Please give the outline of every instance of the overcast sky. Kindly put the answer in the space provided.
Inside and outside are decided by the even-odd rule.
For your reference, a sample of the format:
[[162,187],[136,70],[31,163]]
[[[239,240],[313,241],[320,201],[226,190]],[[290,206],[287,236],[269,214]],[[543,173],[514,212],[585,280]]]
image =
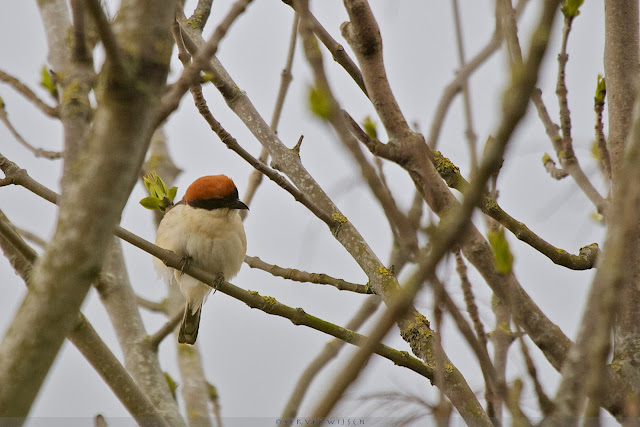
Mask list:
[[[198,339],[208,380],[218,387],[224,417],[278,417],[300,372],[331,337],[265,314],[218,292],[206,302]],[[415,127],[426,133],[444,86],[453,78],[457,66],[451,4],[447,1],[370,1],[381,29],[388,76],[402,110]],[[589,218],[594,209],[570,179],[555,181],[547,175],[540,159],[545,152],[554,152],[533,109],[514,135],[499,181],[500,203],[505,210],[553,244],[575,254],[584,245],[601,241],[604,229]],[[392,240],[385,219],[351,159],[329,128],[311,116],[306,106],[306,92],[312,78],[299,48],[293,68],[293,79],[278,133],[283,142],[292,147],[303,134],[302,162],[385,263]],[[364,274],[321,222],[271,182],[265,182],[258,192],[245,223],[249,254],[267,262],[366,283]],[[293,13],[278,0],[260,0],[252,4],[221,43],[219,59],[268,122],[271,115],[284,63]],[[601,190],[603,185],[590,153],[594,122],[593,97],[597,73],[603,73],[603,1],[586,1],[571,33],[567,73],[575,150],[587,173]],[[34,417],[123,417],[129,415],[77,350],[66,342],[31,412]],[[233,178],[242,195],[252,168],[223,146],[195,110],[190,98],[186,96],[165,127],[172,156],[183,172],[178,181],[178,199],[192,180],[203,175],[224,173]],[[566,271],[509,235],[515,258],[516,275],[528,293],[570,338],[574,338],[592,273]],[[0,69],[19,77],[46,99],[48,94],[38,86],[40,68],[46,61],[46,42],[35,2],[13,2],[1,5],[0,22]],[[276,297],[279,301],[343,326],[359,307],[363,297],[327,287],[288,282],[244,265],[233,284]],[[404,391],[431,398],[436,395],[427,380],[374,355],[360,379],[336,414],[342,416],[372,415],[371,409],[356,399],[370,392]],[[497,53],[470,80],[474,119],[479,141],[485,141],[498,122],[502,90],[508,81],[505,56]],[[11,186],[0,188],[0,209],[18,226],[48,239],[55,228],[56,208],[23,189]],[[0,85],[0,93],[14,126],[35,146],[60,151],[63,131],[57,122],[45,117],[6,85]],[[471,57],[490,39],[493,29],[493,2],[488,0],[460,0],[467,57]],[[57,189],[62,161],[36,159],[0,126],[0,151],[48,187]],[[167,288],[154,274],[150,255],[123,243],[129,271],[136,292],[154,301],[163,299]],[[358,120],[376,113],[342,69],[327,54],[323,55],[337,100]],[[468,164],[461,102],[457,100],[449,110],[438,147],[468,174]],[[4,334],[26,290],[4,257],[0,258],[0,334]],[[450,358],[463,373],[474,390],[483,390],[482,376],[469,349],[447,321],[444,344]],[[204,91],[214,115],[243,146],[257,155],[261,146],[229,110],[216,90],[210,87]],[[155,238],[151,214],[137,203],[146,194],[137,184],[124,211],[121,225],[151,241]],[[561,25],[558,21],[539,85],[552,116],[556,118],[555,75]],[[97,295],[92,290],[82,310],[118,357],[122,357],[114,333]],[[342,43],[338,26],[348,18],[340,1],[310,2],[318,19]],[[407,209],[413,196],[413,186],[406,173],[391,164],[384,164],[389,184],[400,205]],[[306,411],[353,350],[346,348],[314,384],[301,412]],[[486,329],[492,329],[490,293],[486,284],[473,273],[472,280]],[[541,352],[533,350],[546,390],[553,395],[558,374],[544,362]],[[160,346],[162,367],[178,379],[172,336]],[[527,47],[531,26],[537,17],[539,2],[533,1],[526,11],[519,33],[522,44]],[[454,269],[448,263],[439,272],[454,298],[462,301]],[[210,33],[230,7],[231,0],[215,0],[208,29]],[[527,377],[518,351],[511,352],[509,378]],[[143,312],[147,328],[152,333],[163,323],[164,317]],[[417,302],[420,311],[432,319],[430,294],[426,291]],[[410,350],[395,330],[386,341],[397,349]],[[527,398],[524,405],[529,414],[538,412],[534,397]],[[182,67],[174,56],[170,79],[174,79]]]

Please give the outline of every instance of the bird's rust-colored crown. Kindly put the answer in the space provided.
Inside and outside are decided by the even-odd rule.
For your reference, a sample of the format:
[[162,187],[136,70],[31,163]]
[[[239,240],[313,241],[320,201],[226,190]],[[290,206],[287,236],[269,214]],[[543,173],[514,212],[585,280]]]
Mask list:
[[213,175],[211,176],[205,176],[197,179],[188,187],[184,196],[184,201],[188,203],[198,200],[219,199],[229,196],[237,188],[231,179],[224,175]]

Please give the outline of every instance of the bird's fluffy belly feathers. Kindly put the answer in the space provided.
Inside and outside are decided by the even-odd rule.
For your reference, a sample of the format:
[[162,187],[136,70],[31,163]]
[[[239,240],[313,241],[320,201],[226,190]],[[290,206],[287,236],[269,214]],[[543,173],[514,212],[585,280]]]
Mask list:
[[[158,229],[156,243],[160,247],[171,250],[181,256],[189,256],[193,264],[212,273],[222,273],[226,281],[235,276],[241,267],[246,251],[246,239],[241,219],[237,210],[229,209],[218,209],[210,210],[195,208],[180,203],[166,213]],[[159,259],[154,259],[154,264],[159,275],[167,277],[175,272],[179,283],[183,285],[178,278],[179,272],[167,267]]]

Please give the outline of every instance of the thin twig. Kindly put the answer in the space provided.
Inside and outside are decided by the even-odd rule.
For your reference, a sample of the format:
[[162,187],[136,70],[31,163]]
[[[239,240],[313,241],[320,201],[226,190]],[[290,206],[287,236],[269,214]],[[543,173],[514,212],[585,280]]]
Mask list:
[[30,241],[35,244],[41,248],[43,248],[46,246],[47,242],[46,240],[39,236],[34,233],[22,228],[16,227],[16,229],[21,236],[25,239]]
[[0,69],[0,80],[8,84],[39,108],[42,112],[51,117],[58,118],[59,114],[58,108],[50,106],[42,100],[28,87],[15,77],[10,75]]
[[595,133],[600,163],[605,176],[611,181],[612,176],[611,169],[611,161],[604,132],[603,116],[603,112],[605,104],[605,99],[603,94],[602,102],[600,102],[596,99],[594,103],[594,109],[596,116]]
[[121,51],[108,19],[102,8],[100,0],[85,0],[89,11],[96,23],[98,32],[104,46],[107,57],[114,68],[120,72],[125,73],[126,69],[125,69]]
[[455,252],[456,269],[460,279],[466,308],[475,330],[476,336],[482,347],[487,348],[487,336],[479,316],[479,312],[467,273],[467,267],[459,250]]
[[284,279],[300,282],[306,282],[325,285],[329,285],[341,290],[349,291],[362,294],[372,294],[373,292],[368,286],[349,282],[323,274],[312,273],[290,268],[285,268],[266,263],[257,257],[245,256],[245,263],[251,267],[265,271],[275,276],[286,278]]
[[429,131],[429,133],[426,137],[427,141],[432,148],[436,149],[438,145],[440,132],[444,123],[445,117],[454,98],[460,91],[470,75],[498,50],[501,44],[502,40],[498,32],[494,32],[491,38],[483,48],[471,59],[462,67],[458,70],[453,80],[445,86],[443,90],[435,110]]
[[[308,18],[311,28],[314,33],[332,55],[333,59],[346,71],[360,88],[364,94],[368,96],[362,75],[357,65],[350,57],[341,44],[337,42],[315,17],[312,13],[308,13]],[[295,9],[295,2],[291,0],[284,0],[284,2]]]
[[558,55],[558,74],[556,88],[556,94],[558,98],[559,105],[560,125],[562,133],[562,143],[566,158],[569,159],[574,156],[571,133],[571,117],[568,105],[568,91],[565,80],[566,70],[566,65],[568,60],[567,47],[568,39],[571,29],[573,18],[565,16],[562,34],[562,39],[560,52]]
[[[285,65],[281,73],[281,79],[279,89],[271,119],[270,128],[276,133],[280,119],[281,114],[288,89],[292,80],[292,68],[298,31],[299,19],[299,15],[295,12],[289,42],[289,46]],[[263,174],[259,170],[254,170],[250,175],[245,193],[242,199],[249,207],[256,192],[262,181]],[[268,157],[268,151],[263,146],[258,160],[266,164]],[[248,211],[242,211],[241,216],[245,217]]]
[[139,306],[153,312],[165,313],[167,312],[166,301],[158,302],[152,301],[142,297],[136,294],[136,301]]
[[[547,134],[552,143],[562,167],[574,180],[578,186],[595,206],[599,213],[605,216],[609,203],[603,198],[584,173],[573,151],[570,139],[570,124],[567,120],[568,114],[568,106],[561,101],[561,109],[564,109],[562,129],[567,135],[563,138],[559,133],[560,127],[552,121],[542,99],[542,92],[536,88],[531,95],[531,99],[537,109],[538,115],[544,126]],[[506,19],[506,24],[502,28],[509,43],[510,53],[513,61],[517,64],[521,64],[521,51],[517,36],[517,27],[514,19]],[[564,81],[564,67],[561,57],[566,54],[566,39],[568,35],[566,20],[563,32],[563,48],[559,56],[559,65],[558,86]],[[510,1],[502,0],[503,9],[502,13],[509,16],[513,14]]]
[[[444,365],[445,355],[442,346],[442,326],[443,310],[441,306],[443,303],[443,299],[444,287],[432,286],[433,296],[434,302],[433,307],[434,337],[437,344],[434,349],[434,359],[436,368],[435,373],[435,384],[438,389],[438,401],[436,408],[445,406],[446,398],[443,391],[445,378]],[[441,284],[435,276],[431,283],[438,281]],[[438,427],[443,427],[438,421]]]
[[[477,137],[474,130],[473,117],[471,106],[471,99],[468,79],[463,81],[462,85],[463,103],[466,126],[465,135],[467,140],[470,156],[471,174],[473,175],[478,164],[477,151]],[[456,39],[459,63],[462,68],[466,63],[464,45],[462,30],[462,26],[459,8],[458,0],[452,0]]]
[[43,149],[34,147],[25,140],[22,136],[13,126],[9,119],[4,105],[0,105],[0,119],[10,132],[14,136],[18,142],[26,148],[33,154],[37,157],[40,157],[52,160],[62,158],[62,153]]
[[538,403],[543,414],[547,416],[553,412],[554,404],[544,391],[538,377],[536,368],[532,358],[531,357],[523,336],[518,326],[516,326],[516,330],[520,345],[521,350],[527,369],[529,375],[534,384],[534,388],[538,399]]
[[557,168],[555,163],[551,157],[546,152],[542,159],[544,167],[551,177],[557,180],[560,180],[570,175],[566,170],[561,168]]
[[480,365],[483,376],[488,390],[491,390],[491,397],[496,393],[504,397],[506,390],[506,385],[499,380],[495,369],[492,363],[485,343],[474,335],[473,330],[466,320],[445,288],[443,283],[436,277],[429,280],[434,292],[438,292],[441,303],[454,320],[458,329],[470,346],[474,353]]
[[227,33],[230,27],[234,22],[246,9],[252,0],[237,0],[232,6],[230,10],[217,27],[209,39],[193,57],[191,63],[185,66],[181,75],[177,81],[172,85],[170,90],[163,98],[163,106],[160,110],[157,120],[159,123],[163,121],[178,107],[180,101],[185,93],[193,84],[199,80],[200,72],[209,68],[209,61],[216,53],[218,48],[218,44]]
[[148,343],[152,348],[157,350],[160,344],[167,336],[171,334],[180,323],[182,319],[184,314],[182,311],[178,311],[157,331],[152,335],[150,335],[148,339]]
[[[489,40],[482,49],[463,66],[458,70],[454,79],[444,88],[437,105],[426,140],[433,149],[437,148],[440,132],[444,123],[444,119],[454,98],[462,89],[464,82],[468,81],[469,76],[480,66],[485,63],[488,58],[500,48],[503,38],[501,32],[497,25],[496,29]],[[520,0],[516,6],[517,16],[522,12],[527,0]]]

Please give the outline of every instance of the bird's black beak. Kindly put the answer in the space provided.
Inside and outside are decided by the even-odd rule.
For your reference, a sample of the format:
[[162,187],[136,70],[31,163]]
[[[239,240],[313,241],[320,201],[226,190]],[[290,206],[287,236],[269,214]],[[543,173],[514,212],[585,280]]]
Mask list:
[[234,209],[240,209],[249,210],[248,206],[238,199],[230,207]]

